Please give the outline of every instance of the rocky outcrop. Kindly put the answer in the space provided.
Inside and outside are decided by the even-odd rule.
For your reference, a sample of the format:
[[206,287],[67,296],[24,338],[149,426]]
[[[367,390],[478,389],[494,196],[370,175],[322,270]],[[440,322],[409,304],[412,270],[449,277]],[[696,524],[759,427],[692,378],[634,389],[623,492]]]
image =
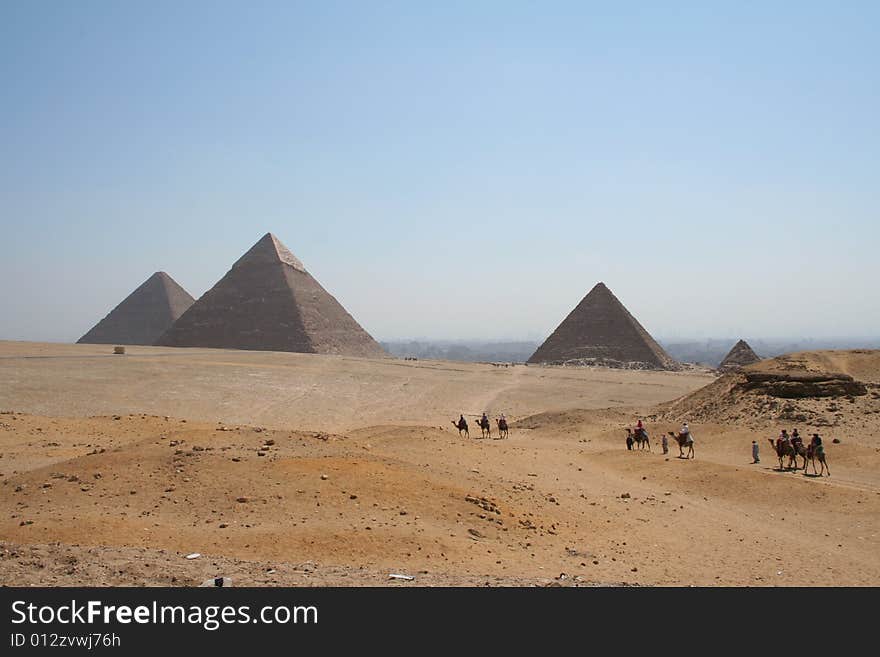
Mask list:
[[866,384],[855,380],[849,375],[837,373],[786,373],[744,372],[745,382],[741,385],[744,390],[753,391],[773,397],[791,399],[849,396],[859,396],[868,394]]

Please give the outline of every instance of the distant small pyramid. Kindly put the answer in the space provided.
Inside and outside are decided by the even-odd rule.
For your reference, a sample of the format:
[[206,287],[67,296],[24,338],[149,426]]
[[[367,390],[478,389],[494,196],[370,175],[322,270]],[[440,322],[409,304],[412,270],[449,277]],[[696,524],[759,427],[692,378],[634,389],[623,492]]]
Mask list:
[[598,365],[634,369],[679,369],[679,364],[665,352],[604,284],[600,282],[592,289],[529,359],[529,363]]
[[718,367],[719,371],[726,372],[733,371],[745,366],[762,360],[744,340],[740,339],[728,353]]
[[80,343],[134,345],[152,345],[194,302],[194,298],[165,272],[156,272],[119,304],[103,319],[76,342]]
[[388,354],[307,271],[301,262],[271,233],[267,233],[234,264],[228,273],[196,302],[157,340],[156,345],[183,347],[200,347],[345,355],[367,357],[384,357]]

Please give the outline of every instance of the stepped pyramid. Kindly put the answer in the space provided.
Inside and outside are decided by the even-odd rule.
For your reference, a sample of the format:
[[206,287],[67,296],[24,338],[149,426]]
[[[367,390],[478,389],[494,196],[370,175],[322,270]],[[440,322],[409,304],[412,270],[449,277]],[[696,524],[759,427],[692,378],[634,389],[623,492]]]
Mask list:
[[718,367],[718,371],[725,372],[739,369],[744,366],[760,361],[761,359],[742,338],[733,347],[728,353]]
[[302,263],[271,233],[267,233],[233,265],[229,272],[185,312],[155,344],[182,347],[202,347],[349,355],[367,357],[385,357],[387,353],[306,270]]
[[165,272],[156,272],[113,309],[108,315],[77,341],[78,343],[136,345],[152,345],[194,302],[194,298]]
[[679,369],[679,365],[663,350],[604,284],[600,282],[592,289],[529,359],[528,363],[596,365],[634,369]]

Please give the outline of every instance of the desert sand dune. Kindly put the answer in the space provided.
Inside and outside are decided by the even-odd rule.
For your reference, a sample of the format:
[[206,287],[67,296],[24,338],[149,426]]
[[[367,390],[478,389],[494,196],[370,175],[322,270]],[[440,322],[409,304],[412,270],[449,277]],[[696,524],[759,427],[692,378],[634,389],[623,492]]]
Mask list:
[[[0,578],[4,584],[103,584],[192,585],[218,575],[232,576],[237,585],[371,585],[388,583],[388,573],[405,573],[416,579],[392,585],[717,585],[876,585],[880,580],[880,402],[869,392],[853,401],[821,399],[843,410],[822,412],[837,423],[823,428],[832,478],[780,471],[766,441],[783,426],[811,427],[761,415],[742,422],[711,420],[691,422],[696,439],[696,460],[680,460],[674,442],[667,457],[660,454],[660,433],[679,427],[669,410],[704,405],[704,391],[674,403],[713,379],[701,373],[493,366],[432,362],[369,361],[325,356],[148,348],[120,358],[104,357],[107,348],[5,344],[0,351],[0,373],[9,384],[0,389],[1,416]],[[462,439],[449,422],[459,411],[478,413],[484,408],[516,418],[508,440]],[[638,416],[647,417],[653,451],[626,451],[623,431]],[[861,356],[819,355],[822,367],[865,374],[874,366]],[[751,439],[761,443],[761,464],[750,464]]]

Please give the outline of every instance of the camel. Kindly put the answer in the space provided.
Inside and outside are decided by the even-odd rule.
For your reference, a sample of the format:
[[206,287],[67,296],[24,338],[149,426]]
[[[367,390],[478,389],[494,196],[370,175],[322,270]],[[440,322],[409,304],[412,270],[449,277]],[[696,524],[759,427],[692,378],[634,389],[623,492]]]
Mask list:
[[[769,438],[768,439],[778,458],[779,462],[779,470],[782,471],[788,469],[797,469],[797,457],[798,453],[797,449],[793,446],[789,440],[775,441]],[[787,466],[783,466],[783,459],[788,456],[788,462]]]
[[[806,470],[806,465],[809,453],[809,449],[805,446],[801,440],[797,440],[792,442],[792,446],[795,453],[794,460],[795,466],[794,464],[795,470],[800,469]],[[803,463],[802,468],[798,468],[797,463],[797,456],[803,457]]]
[[647,432],[643,429],[634,431],[630,428],[627,428],[627,434],[631,439],[634,444],[638,446],[638,449],[644,449],[646,448],[651,451],[650,441]]
[[[826,470],[828,475],[830,478],[830,468],[828,468],[825,455],[824,448],[821,444],[819,445],[810,444],[806,451],[804,470],[804,475],[807,475],[806,459],[809,459],[813,466],[814,474],[818,474],[820,477]],[[817,472],[815,464],[817,458],[822,466],[821,471]]]
[[463,432],[465,436],[469,438],[468,425],[465,419],[463,417],[458,421],[453,420],[452,423],[459,431],[460,438]]
[[478,425],[481,429],[481,438],[491,438],[491,425],[487,417],[481,417],[478,421]]
[[498,427],[500,438],[503,439],[508,437],[508,424],[506,418],[497,418],[496,421]]
[[[695,458],[694,447],[694,441],[692,436],[690,433],[686,434],[677,434],[672,431],[667,432],[678,444],[680,452],[679,458]],[[683,450],[686,445],[689,449],[687,456],[685,456]]]

